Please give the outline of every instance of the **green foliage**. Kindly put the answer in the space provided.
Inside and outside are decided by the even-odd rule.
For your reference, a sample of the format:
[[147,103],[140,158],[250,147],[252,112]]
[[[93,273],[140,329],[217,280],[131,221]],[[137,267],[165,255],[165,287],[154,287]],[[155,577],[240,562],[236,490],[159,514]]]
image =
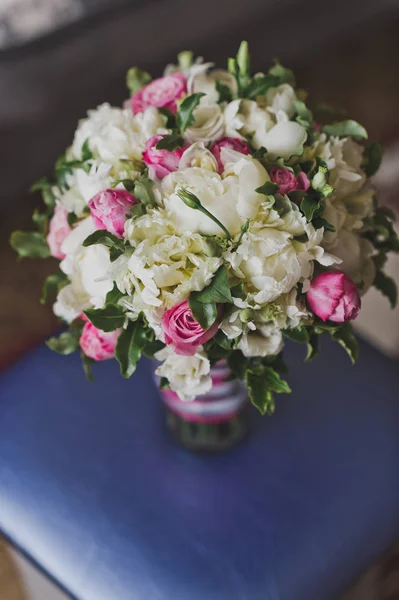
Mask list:
[[303,326],[298,326],[298,327],[290,329],[285,329],[283,333],[287,337],[291,340],[296,342],[303,343],[307,343],[309,339],[309,335],[307,329]]
[[96,328],[106,332],[110,332],[122,327],[125,321],[125,314],[122,308],[114,304],[108,304],[103,308],[98,309],[90,308],[85,310],[84,313]]
[[206,330],[210,328],[215,322],[217,318],[217,307],[216,303],[204,302],[199,301],[196,296],[199,292],[194,292],[190,294],[189,301],[189,305],[193,315],[196,321]]
[[153,190],[154,182],[146,176],[142,176],[135,182],[134,189],[134,194],[137,200],[143,204],[147,206],[156,204],[154,195]]
[[148,344],[154,341],[154,334],[147,326],[142,315],[135,321],[129,321],[128,325],[121,333],[118,338],[115,352],[115,356],[119,363],[122,376],[128,378],[135,372],[138,360],[140,359],[145,348]]
[[133,67],[128,70],[126,77],[126,83],[127,87],[132,95],[140,89],[152,81],[152,78],[150,74],[144,71],[137,67]]
[[366,147],[364,155],[365,160],[362,167],[365,172],[367,176],[371,177],[377,172],[381,164],[382,160],[383,152],[381,144],[377,142],[373,142]]
[[111,233],[106,230],[101,229],[95,231],[86,238],[82,244],[82,246],[87,247],[94,245],[100,244],[105,246],[110,249],[110,258],[111,262],[115,261],[116,259],[124,253],[125,247],[123,241],[115,235]]
[[308,334],[307,347],[307,354],[305,359],[306,363],[312,361],[318,354],[319,344],[319,340],[318,335],[312,331]]
[[91,358],[87,356],[82,352],[81,351],[80,357],[81,355],[82,366],[86,377],[89,382],[93,382],[94,378],[92,372],[92,368],[95,361]]
[[170,152],[178,148],[182,147],[184,144],[184,140],[181,136],[179,132],[173,131],[172,133],[160,139],[156,145],[156,150],[166,150]]
[[81,155],[82,157],[82,161],[85,162],[93,158],[93,154],[90,148],[89,141],[89,139],[86,139],[82,146]]
[[247,368],[245,374],[245,380],[248,390],[250,399],[254,406],[259,410],[262,415],[267,414],[273,414],[275,407],[274,393],[289,393],[292,391],[286,381],[282,380],[277,372],[273,367],[260,364]]
[[295,88],[296,84],[295,77],[292,70],[289,69],[282,66],[280,62],[275,58],[275,65],[269,69],[269,74],[277,78],[276,86],[286,83],[290,85]]
[[376,210],[374,215],[367,220],[367,229],[364,235],[374,246],[378,250],[385,253],[390,251],[399,252],[399,239],[394,227],[394,214],[388,209],[381,207]]
[[46,345],[52,350],[62,355],[68,355],[74,352],[79,349],[79,341],[81,332],[78,330],[72,330],[63,333],[58,337],[53,337],[46,341]]
[[247,98],[251,99],[255,99],[259,96],[265,95],[270,88],[275,87],[279,85],[279,78],[273,75],[269,74],[267,75],[262,75],[254,77],[247,87],[244,93]]
[[397,286],[394,280],[390,277],[385,274],[381,271],[378,271],[373,284],[384,296],[388,298],[392,308],[395,308],[397,304],[398,294]]
[[130,211],[130,218],[135,219],[145,215],[146,214],[146,210],[145,205],[141,203],[136,203],[138,204],[133,204]]
[[266,181],[263,185],[255,189],[256,192],[260,194],[267,195],[274,195],[279,190],[279,186],[271,181]]
[[111,304],[112,304],[116,305],[121,298],[125,296],[118,288],[116,282],[114,282],[113,288],[107,293],[105,303],[106,305]]
[[311,111],[307,108],[304,102],[297,100],[294,103],[296,110],[297,114],[296,121],[301,125],[306,128],[312,127],[313,123],[313,115]]
[[177,57],[178,59],[178,63],[181,70],[185,70],[190,68],[192,66],[193,62],[193,52],[191,51],[186,50],[181,52],[180,52]]
[[218,103],[228,102],[226,103],[228,103],[232,101],[233,97],[232,90],[225,84],[220,81],[216,80],[215,83],[216,90],[219,94],[219,98]]
[[353,364],[357,361],[358,355],[358,344],[356,339],[349,324],[346,323],[342,326],[335,329],[331,334],[332,338],[336,341],[340,343],[341,345],[346,351]]
[[50,256],[50,251],[46,240],[43,234],[39,232],[31,232],[15,231],[11,234],[10,243],[13,249],[18,253],[19,257],[23,258],[27,257],[32,258],[46,258]]
[[177,116],[176,121],[177,126],[181,132],[184,132],[189,126],[193,125],[195,121],[193,113],[195,109],[199,104],[201,99],[205,94],[201,92],[199,93],[195,93],[188,96],[181,102]]
[[68,278],[63,272],[59,271],[57,273],[49,275],[45,280],[43,285],[42,294],[40,301],[43,305],[46,302],[49,296],[56,296],[61,288],[65,286],[68,282]]
[[165,123],[166,128],[170,129],[174,129],[177,127],[176,122],[176,116],[173,112],[168,109],[164,107],[159,107],[158,110],[162,115],[166,117],[166,125]]
[[366,129],[354,120],[348,120],[340,122],[331,125],[327,125],[323,127],[323,131],[327,134],[331,136],[344,137],[349,137],[349,136],[362,139],[367,139],[368,135]]
[[204,303],[232,303],[232,298],[229,283],[227,270],[225,266],[221,265],[215,274],[210,284],[201,291],[199,292],[195,292],[197,301]]
[[52,190],[52,186],[48,179],[45,177],[39,180],[32,185],[30,189],[31,192],[40,191],[42,196],[43,201],[47,208],[52,212],[55,206],[55,197]]

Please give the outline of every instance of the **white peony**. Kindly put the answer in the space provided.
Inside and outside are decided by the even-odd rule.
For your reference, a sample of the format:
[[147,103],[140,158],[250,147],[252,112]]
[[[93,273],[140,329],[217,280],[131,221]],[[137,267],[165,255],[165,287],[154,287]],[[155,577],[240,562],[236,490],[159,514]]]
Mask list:
[[196,142],[189,146],[184,152],[179,162],[179,170],[183,170],[192,167],[197,167],[203,169],[209,170],[214,172],[218,172],[218,165],[214,156],[205,146],[203,142]]
[[170,384],[171,389],[176,392],[180,399],[184,401],[193,401],[197,395],[205,394],[211,390],[212,386],[212,380],[210,376],[210,362],[200,346],[195,356],[184,356],[176,354],[171,348],[167,347],[156,353],[156,359],[164,362],[157,368],[156,373],[158,376],[167,378]]
[[[199,291],[209,284],[214,274],[222,262],[221,258],[212,255],[212,250],[206,239],[198,234],[187,233],[181,235],[177,235],[172,221],[166,217],[163,210],[156,210],[136,220],[128,220],[125,229],[125,237],[135,249],[127,262],[127,271],[121,283],[127,292],[134,292],[132,303],[138,311],[151,307],[167,309],[188,297],[191,291]],[[127,281],[130,285],[130,289],[127,288]]]
[[270,178],[266,171],[259,161],[231,150],[222,148],[222,160],[228,162],[227,167],[222,178],[218,173],[197,167],[185,169],[170,174],[163,179],[159,190],[164,205],[168,215],[173,222],[177,232],[182,233],[192,232],[208,235],[225,235],[220,227],[206,215],[185,205],[177,194],[180,188],[186,188],[197,196],[205,208],[210,211],[226,228],[233,237],[240,232],[241,227],[247,218],[255,218],[261,204],[266,197],[254,191]]
[[96,158],[107,163],[115,164],[121,159],[141,159],[141,154],[145,147],[145,142],[152,136],[168,132],[165,128],[165,119],[157,109],[152,107],[137,115],[133,115],[130,108],[115,108],[106,103],[101,105],[95,110],[88,111],[88,117],[80,122],[72,145],[72,157],[80,161],[83,144],[88,140],[90,149]]
[[194,110],[193,115],[195,120],[194,124],[187,128],[184,133],[184,137],[189,143],[200,142],[210,143],[224,137],[224,119],[222,111],[219,104],[201,104]]
[[267,91],[266,98],[266,103],[270,112],[276,114],[282,111],[290,118],[292,118],[296,111],[294,102],[295,102],[297,98],[294,90],[291,85],[286,83],[277,87],[271,88]]
[[334,187],[334,194],[344,196],[355,193],[361,189],[367,177],[361,168],[363,160],[363,150],[362,146],[350,138],[341,138],[333,137],[328,140],[326,134],[321,134],[318,141],[313,146],[315,153],[325,161],[330,171],[329,183]]
[[82,286],[79,274],[76,274],[71,277],[71,282],[62,288],[58,293],[56,301],[53,306],[53,310],[54,314],[68,323],[70,323],[78,317],[83,311],[85,309],[91,307],[90,297]]
[[300,155],[303,151],[303,146],[307,139],[307,133],[305,128],[297,122],[281,120],[273,127],[265,133],[259,134],[258,132],[253,138],[253,142],[256,148],[263,146],[271,157],[280,157],[287,159],[294,155]]

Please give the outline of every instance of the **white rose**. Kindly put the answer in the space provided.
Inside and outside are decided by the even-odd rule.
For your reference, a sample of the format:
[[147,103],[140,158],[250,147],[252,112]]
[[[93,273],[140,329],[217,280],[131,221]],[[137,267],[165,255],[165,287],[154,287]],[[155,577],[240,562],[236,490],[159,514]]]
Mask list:
[[280,328],[270,325],[259,326],[255,331],[246,331],[243,335],[238,345],[238,349],[241,350],[245,357],[264,357],[278,354],[281,350],[283,346],[283,338]]
[[244,99],[239,99],[233,101],[226,106],[224,114],[226,136],[230,137],[247,138],[252,138],[252,142],[257,149],[262,145],[259,141],[275,124],[274,118],[265,110],[259,107],[255,101]]
[[218,104],[203,105],[201,104],[194,110],[193,115],[195,120],[194,124],[186,129],[184,133],[184,138],[191,143],[198,142],[202,142],[209,143],[218,140],[224,136],[224,119],[222,111]]
[[276,114],[282,110],[290,119],[296,112],[294,101],[295,102],[297,98],[294,89],[289,84],[285,83],[277,87],[268,89],[266,96],[266,103],[270,112]]
[[71,282],[62,288],[59,292],[55,303],[53,306],[53,311],[55,315],[70,324],[74,320],[87,308],[91,306],[90,298],[81,283],[79,275],[77,274],[72,277]]
[[219,69],[212,69],[214,63],[195,64],[189,70],[187,83],[188,93],[189,94],[201,92],[207,95],[201,99],[201,104],[216,104],[219,100],[219,94],[216,89],[216,82],[219,81],[225,85],[235,94],[237,91],[237,85],[235,77],[225,70]]
[[218,165],[214,156],[205,146],[203,142],[196,142],[189,146],[184,152],[179,162],[179,170],[183,170],[192,167],[196,167],[216,172],[218,171]]
[[156,359],[164,362],[157,368],[156,373],[158,376],[167,378],[170,384],[171,389],[176,392],[179,397],[182,401],[193,401],[196,396],[205,394],[211,390],[212,386],[212,380],[210,376],[210,362],[200,347],[196,354],[192,356],[184,356],[176,354],[171,348],[167,347],[156,354]]
[[294,155],[300,155],[303,151],[303,146],[307,138],[307,133],[305,128],[296,122],[288,121],[281,121],[265,133],[257,133],[253,139],[254,146],[257,148],[264,146],[271,157],[281,157],[287,159]]

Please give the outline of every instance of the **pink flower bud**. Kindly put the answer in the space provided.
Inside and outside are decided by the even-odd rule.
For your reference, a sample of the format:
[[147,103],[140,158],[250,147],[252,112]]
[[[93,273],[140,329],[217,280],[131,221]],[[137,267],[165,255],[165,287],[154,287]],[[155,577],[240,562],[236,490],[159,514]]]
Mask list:
[[294,173],[289,169],[281,168],[277,167],[270,170],[270,177],[271,181],[279,186],[279,192],[282,194],[287,194],[293,191],[305,191],[309,188],[310,184],[309,180],[307,176],[303,171],[299,173],[298,177],[295,177]]
[[164,335],[165,343],[171,346],[177,354],[189,356],[194,355],[198,347],[203,344],[214,336],[219,328],[217,320],[208,330],[204,330],[198,322],[194,318],[187,300],[185,300],[165,312],[162,319],[162,324]]
[[184,152],[187,146],[170,151],[164,150],[156,150],[156,144],[165,136],[159,135],[151,137],[146,143],[144,148],[146,148],[142,155],[143,160],[149,168],[151,178],[156,178],[161,179],[170,173],[178,169],[180,159]]
[[96,361],[106,360],[112,358],[113,358],[118,337],[121,330],[119,329],[112,332],[105,332],[96,328],[90,321],[86,321],[79,342],[81,348],[85,355]]
[[351,320],[356,319],[359,313],[361,305],[361,301],[356,287],[352,279],[342,272],[336,271],[321,273],[313,279],[307,293],[307,298],[308,304],[313,313],[324,321],[328,320],[339,323]]
[[250,151],[249,145],[245,142],[240,139],[236,138],[225,137],[218,141],[213,144],[210,150],[216,159],[219,168],[219,172],[222,173],[224,170],[225,166],[222,161],[221,156],[221,148],[229,148],[235,151],[243,154],[248,155]]
[[182,73],[174,73],[154,80],[139,90],[132,96],[131,103],[132,109],[134,114],[143,112],[149,107],[163,107],[175,113],[177,112],[176,100],[180,98],[187,91],[186,78]]
[[47,242],[49,246],[51,255],[52,256],[61,260],[65,259],[65,255],[61,250],[62,244],[71,231],[67,219],[68,215],[68,211],[60,205],[56,205],[55,208],[54,213],[49,225],[49,232],[47,236]]
[[130,211],[132,205],[137,203],[135,197],[126,191],[117,189],[108,189],[97,194],[90,200],[88,204],[93,221],[95,225],[98,229],[105,229],[111,233],[119,237],[123,235],[126,218]]

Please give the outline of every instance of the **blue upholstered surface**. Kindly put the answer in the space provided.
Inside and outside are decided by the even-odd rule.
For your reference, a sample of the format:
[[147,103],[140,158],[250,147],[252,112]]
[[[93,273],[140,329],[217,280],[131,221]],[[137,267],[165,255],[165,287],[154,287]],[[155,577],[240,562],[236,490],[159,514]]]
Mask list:
[[0,378],[0,528],[80,600],[327,600],[333,597],[399,535],[399,421],[398,366],[363,344],[359,364],[353,369],[341,348],[327,342],[320,358],[309,366],[300,362],[301,347],[289,349],[293,397],[280,397],[276,416],[264,419],[253,414],[253,436],[229,453],[213,456],[195,456],[173,446],[162,429],[160,404],[150,376],[150,365],[144,362],[132,380],[123,382],[113,361],[98,367],[96,384],[85,383],[77,357],[61,358],[41,346]]

